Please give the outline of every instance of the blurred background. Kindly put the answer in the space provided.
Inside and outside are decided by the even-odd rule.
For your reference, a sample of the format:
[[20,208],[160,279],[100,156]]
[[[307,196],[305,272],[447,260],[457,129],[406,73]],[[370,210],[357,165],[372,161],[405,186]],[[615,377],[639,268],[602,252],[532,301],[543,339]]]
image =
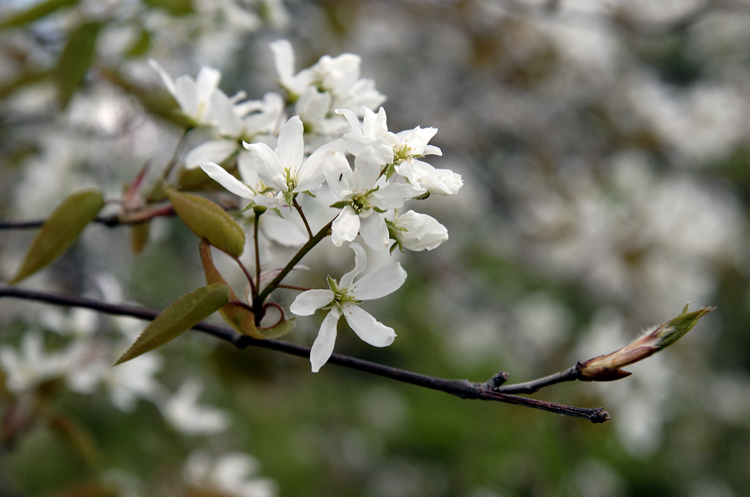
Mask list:
[[[329,365],[311,375],[308,361],[263,350],[238,350],[193,332],[136,362],[134,371],[112,372],[107,383],[93,385],[84,372],[74,378],[40,377],[39,363],[52,363],[71,343],[106,344],[133,339],[144,323],[18,301],[0,301],[0,365],[4,373],[0,494],[12,496],[365,496],[369,497],[662,496],[725,497],[745,495],[750,485],[750,265],[747,251],[750,180],[750,3],[743,0],[590,1],[420,0],[398,1],[202,0],[10,0],[0,5],[0,217],[16,221],[44,219],[67,194],[93,184],[117,198],[148,160],[156,177],[180,139],[172,99],[146,61],[156,59],[174,78],[209,65],[222,71],[221,89],[230,96],[243,89],[252,100],[278,88],[269,42],[286,37],[294,45],[297,71],[328,55],[352,52],[362,57],[362,71],[386,97],[389,130],[438,127],[434,142],[444,153],[430,163],[462,174],[464,186],[457,196],[427,200],[418,206],[447,226],[451,239],[433,252],[395,254],[410,275],[400,292],[364,306],[399,335],[388,349],[369,348],[342,324],[335,351],[428,375],[484,381],[502,369],[515,381],[529,381],[621,347],[645,329],[677,315],[686,302],[719,307],[674,347],[628,369],[635,374],[612,384],[566,383],[540,391],[535,397],[566,404],[608,409],[613,420],[601,425],[508,405],[468,401]],[[148,246],[138,256],[131,253],[127,227],[90,226],[71,251],[23,286],[162,308],[204,282],[195,238],[176,218],[154,221]],[[0,278],[7,281],[19,264],[35,230],[0,230]],[[309,285],[328,273],[337,278],[351,267],[335,265],[344,250],[311,253]],[[286,340],[310,346],[321,320],[303,317]]]

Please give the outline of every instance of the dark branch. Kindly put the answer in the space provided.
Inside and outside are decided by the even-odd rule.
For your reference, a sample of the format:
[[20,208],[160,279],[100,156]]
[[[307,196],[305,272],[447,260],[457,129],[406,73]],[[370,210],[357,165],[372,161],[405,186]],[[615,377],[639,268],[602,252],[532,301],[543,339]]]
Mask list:
[[[584,418],[598,424],[611,418],[603,408],[580,408],[512,395],[492,387],[486,383],[473,383],[466,380],[451,380],[427,376],[378,364],[334,353],[329,359],[329,363],[451,394],[466,399],[490,400],[539,409],[568,416]],[[141,307],[133,306],[110,304],[82,297],[68,296],[45,292],[26,290],[14,287],[0,286],[0,298],[5,297],[17,298],[59,305],[86,308],[109,314],[127,316],[148,320],[154,320],[159,312]],[[226,328],[200,322],[194,329],[228,342],[241,349],[251,346],[273,350],[309,359],[310,348],[272,339],[258,340]],[[496,385],[501,383],[498,377],[504,378],[508,376],[501,373],[492,384]]]
[[573,366],[565,370],[539,379],[527,382],[515,384],[499,386],[491,390],[501,393],[518,394],[531,394],[536,392],[542,388],[559,383],[578,380],[580,375],[577,366]]
[[[101,224],[111,228],[124,225],[132,225],[146,222],[156,217],[166,217],[173,216],[175,212],[171,205],[167,204],[149,208],[144,210],[124,215],[116,214],[105,216],[99,216],[91,222]],[[36,229],[41,227],[47,219],[40,220],[22,221],[0,220],[0,230],[13,229]]]

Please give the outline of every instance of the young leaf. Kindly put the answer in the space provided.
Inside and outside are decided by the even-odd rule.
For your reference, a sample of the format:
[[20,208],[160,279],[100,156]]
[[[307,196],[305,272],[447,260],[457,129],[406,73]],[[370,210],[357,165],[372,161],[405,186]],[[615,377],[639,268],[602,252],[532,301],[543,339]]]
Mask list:
[[115,365],[123,363],[159,347],[176,338],[225,305],[229,299],[229,289],[222,285],[215,284],[202,287],[181,297],[161,313],[139,336],[133,344],[117,361]]
[[41,227],[30,247],[21,266],[9,284],[15,284],[45,267],[67,250],[86,226],[93,220],[104,205],[104,199],[101,192],[94,190],[86,190],[74,194],[66,198],[54,211]]
[[130,240],[132,252],[136,255],[140,254],[143,250],[149,239],[150,227],[150,222],[144,222],[142,223],[135,224],[130,227]]
[[62,8],[76,5],[79,0],[47,0],[22,11],[16,13],[8,17],[0,22],[0,29],[15,27],[21,27],[44,17]]
[[55,72],[55,79],[58,91],[58,101],[61,108],[65,108],[85,77],[95,57],[97,37],[101,26],[97,23],[90,22],[82,24],[70,34],[68,41],[58,60]]
[[283,336],[287,334],[292,331],[295,325],[295,319],[285,319],[276,325],[270,328],[260,329],[258,330],[262,337],[263,338],[278,338]]
[[[230,304],[228,304],[218,310],[226,322],[237,331],[257,339],[265,338],[259,332],[255,325],[255,316],[253,312],[244,307]],[[213,263],[212,255],[210,249],[210,244],[204,239],[202,239],[199,247],[201,260],[204,270],[206,280],[208,284],[217,284],[226,286],[229,290],[229,301],[235,301],[239,300],[235,292],[229,286]]]
[[177,191],[169,187],[165,187],[166,193],[176,213],[192,232],[201,239],[205,238],[210,244],[234,257],[238,257],[244,252],[245,235],[241,227],[218,205],[203,197],[196,195]]

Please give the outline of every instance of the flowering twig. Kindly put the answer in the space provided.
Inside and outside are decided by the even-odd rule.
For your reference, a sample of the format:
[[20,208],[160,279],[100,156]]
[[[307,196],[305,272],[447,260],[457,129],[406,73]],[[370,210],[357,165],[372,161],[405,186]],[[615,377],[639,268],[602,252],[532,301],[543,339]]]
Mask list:
[[[594,423],[601,423],[611,418],[604,408],[581,408],[517,396],[500,391],[490,382],[476,383],[465,380],[452,380],[433,377],[391,367],[339,354],[332,354],[328,362],[360,371],[451,394],[463,399],[491,400],[538,409],[573,417],[585,418]],[[153,320],[160,314],[156,311],[136,306],[111,304],[87,298],[21,289],[16,287],[0,286],[0,297],[18,298],[58,305],[87,308],[108,314],[134,317],[139,319]],[[251,346],[273,350],[309,359],[310,348],[272,339],[258,340],[223,327],[199,322],[194,329],[228,342],[241,349]],[[507,374],[501,375],[502,379],[507,378]]]

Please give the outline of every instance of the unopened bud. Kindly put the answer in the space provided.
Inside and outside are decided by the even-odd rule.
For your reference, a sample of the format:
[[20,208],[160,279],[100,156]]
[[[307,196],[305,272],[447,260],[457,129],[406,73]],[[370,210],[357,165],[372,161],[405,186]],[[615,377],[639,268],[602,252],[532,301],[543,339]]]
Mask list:
[[593,358],[577,365],[580,381],[611,381],[623,378],[632,374],[621,369],[621,368],[642,360],[674,343],[688,332],[706,314],[716,308],[705,307],[697,311],[689,312],[687,303],[680,315],[647,332],[626,346],[612,353]]

